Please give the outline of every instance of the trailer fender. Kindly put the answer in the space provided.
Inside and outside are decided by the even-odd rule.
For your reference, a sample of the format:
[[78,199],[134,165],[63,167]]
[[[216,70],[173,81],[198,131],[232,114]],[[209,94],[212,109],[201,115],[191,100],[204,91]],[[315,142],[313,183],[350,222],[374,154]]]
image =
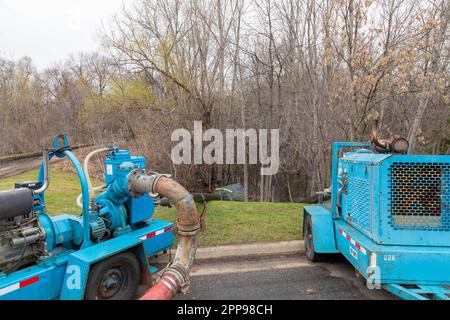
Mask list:
[[134,253],[137,258],[139,262],[141,272],[140,279],[140,285],[149,286],[153,284],[152,275],[150,268],[155,268],[150,266],[148,261],[148,257],[145,250],[144,244],[142,244],[130,249],[130,251]]
[[312,221],[312,226],[313,240],[315,252],[320,253],[336,253],[340,252],[337,250],[336,243],[333,220],[331,211],[322,205],[318,205],[316,206],[308,206],[304,207],[304,226],[305,224],[306,216],[310,216]]

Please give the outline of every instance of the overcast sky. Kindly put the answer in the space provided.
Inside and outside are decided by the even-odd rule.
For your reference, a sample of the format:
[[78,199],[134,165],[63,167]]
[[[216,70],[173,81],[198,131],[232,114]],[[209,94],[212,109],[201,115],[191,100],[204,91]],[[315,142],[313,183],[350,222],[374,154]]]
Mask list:
[[129,3],[134,0],[0,0],[0,56],[17,59],[23,56],[30,56],[38,68],[44,68],[55,62],[63,61],[69,54],[78,52],[95,50],[99,46],[98,35],[103,23],[107,25],[113,15],[120,12],[122,2]]

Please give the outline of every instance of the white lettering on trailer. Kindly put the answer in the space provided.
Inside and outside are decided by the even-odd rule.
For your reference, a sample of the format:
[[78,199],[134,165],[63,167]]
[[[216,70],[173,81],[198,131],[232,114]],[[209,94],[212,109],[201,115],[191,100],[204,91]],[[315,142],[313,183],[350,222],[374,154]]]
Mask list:
[[383,258],[384,261],[387,262],[392,262],[396,261],[396,256],[394,255],[384,255]]
[[81,288],[81,268],[77,265],[72,265],[68,266],[66,271],[67,277],[66,285],[69,290],[80,290]]
[[350,253],[357,261],[358,259],[358,252],[351,247],[348,249],[350,249]]

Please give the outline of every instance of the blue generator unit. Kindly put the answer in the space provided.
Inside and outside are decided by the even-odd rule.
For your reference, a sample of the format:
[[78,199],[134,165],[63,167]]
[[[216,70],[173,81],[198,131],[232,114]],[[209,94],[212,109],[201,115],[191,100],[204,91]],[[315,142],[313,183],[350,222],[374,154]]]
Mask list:
[[326,204],[304,207],[304,230],[306,254],[310,261],[320,261],[326,253],[342,253],[366,280],[370,289],[385,289],[404,299],[450,299],[450,213],[450,156],[413,155],[409,154],[406,140],[398,140],[390,145],[373,140],[378,143],[356,143],[338,142],[332,144],[332,161],[331,202]]
[[[114,147],[97,150],[106,154],[105,169],[105,185],[98,188],[92,187],[86,165],[84,169],[71,150],[66,136],[57,136],[54,141],[54,146],[52,150],[45,151],[38,181],[17,183],[15,189],[0,192],[0,300],[48,300],[52,299],[75,300],[85,299],[92,300],[119,300],[134,299],[139,285],[149,286],[153,283],[152,275],[157,269],[149,265],[148,258],[171,248],[175,237],[172,223],[153,219],[155,200],[146,192],[136,192],[130,184],[131,178],[153,181],[159,177],[155,174],[146,176],[145,158],[133,156],[127,151]],[[45,193],[51,181],[49,162],[54,158],[68,158],[77,172],[82,192],[79,201],[81,215],[73,215],[47,212]]]

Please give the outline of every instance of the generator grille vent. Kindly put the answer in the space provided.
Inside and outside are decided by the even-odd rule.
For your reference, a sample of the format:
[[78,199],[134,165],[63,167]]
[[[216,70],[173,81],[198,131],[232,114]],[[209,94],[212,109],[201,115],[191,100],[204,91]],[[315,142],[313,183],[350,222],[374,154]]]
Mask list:
[[389,196],[390,204],[390,220],[389,222],[394,229],[401,230],[442,231],[450,231],[450,164],[444,163],[401,163],[393,163],[389,169],[390,185],[390,192]]
[[351,222],[358,225],[368,231],[370,231],[370,188],[368,180],[354,177],[349,177],[348,185],[349,203],[349,214]]

